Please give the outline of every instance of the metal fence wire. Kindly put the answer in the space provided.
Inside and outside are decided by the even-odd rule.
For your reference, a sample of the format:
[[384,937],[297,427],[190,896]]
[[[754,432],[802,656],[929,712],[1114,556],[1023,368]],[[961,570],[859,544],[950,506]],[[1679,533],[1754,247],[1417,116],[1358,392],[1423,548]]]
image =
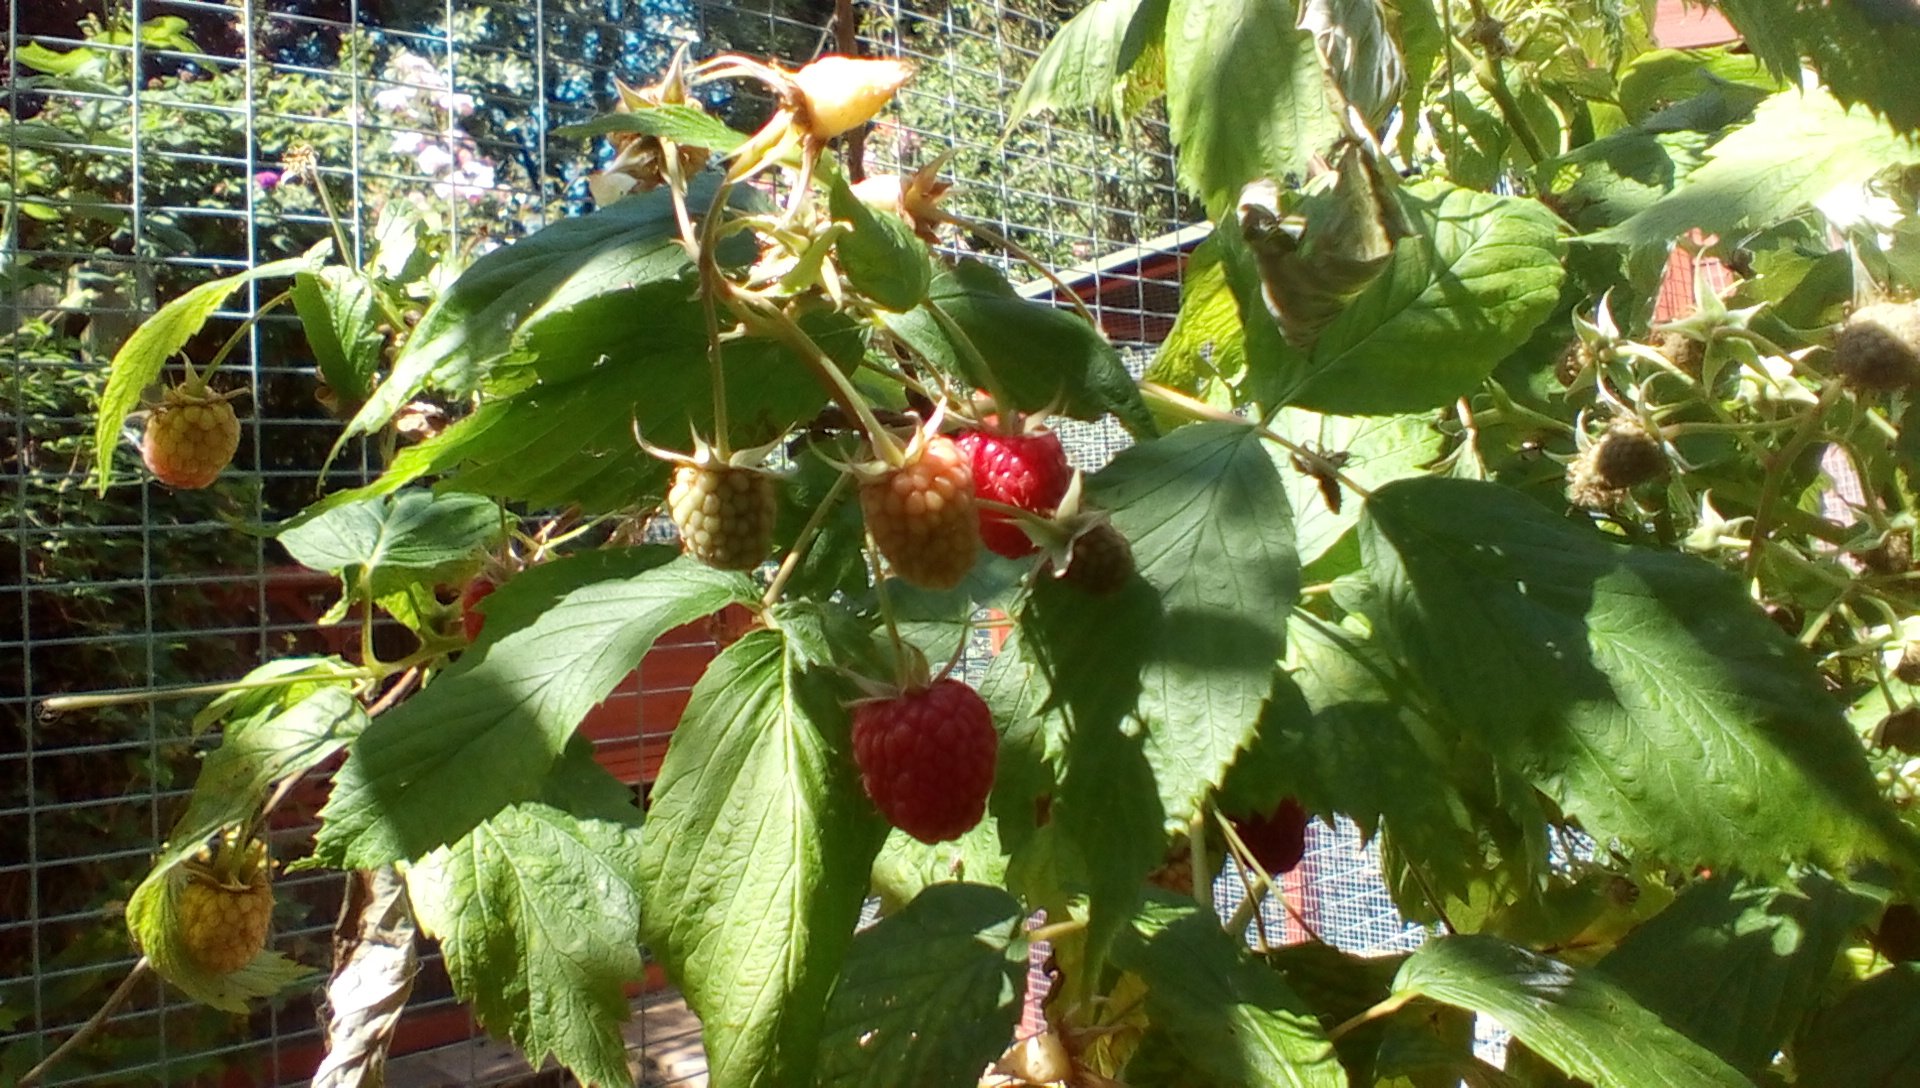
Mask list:
[[[318,492],[318,470],[338,428],[320,399],[296,318],[276,311],[247,331],[226,368],[244,378],[242,449],[234,469],[206,492],[173,492],[147,482],[125,441],[105,496],[94,494],[87,447],[107,361],[142,317],[199,282],[302,251],[331,235],[328,199],[358,260],[400,223],[454,263],[589,207],[585,181],[607,149],[549,135],[614,101],[614,79],[651,83],[682,44],[701,56],[728,49],[798,62],[842,46],[832,0],[19,0],[5,7],[4,157],[0,157],[5,328],[0,330],[0,452],[5,472],[0,552],[0,1083],[20,1075],[90,1015],[135,960],[118,912],[181,808],[206,742],[192,735],[193,701],[131,704],[57,716],[36,712],[49,695],[222,681],[282,655],[347,649],[318,621],[338,588],[293,566],[275,543],[233,529],[290,516]],[[1169,329],[1198,211],[1177,192],[1166,128],[1159,120],[1061,116],[1026,123],[1002,144],[1007,108],[1033,57],[1067,13],[1046,0],[931,0],[863,5],[853,12],[861,52],[912,58],[920,73],[865,140],[872,170],[910,169],[951,148],[955,209],[991,224],[1052,265],[1082,295],[1137,370]],[[320,1054],[317,988],[299,988],[243,1017],[211,1012],[148,983],[52,1084],[304,1083]],[[589,723],[604,761],[640,787],[715,640],[695,629],[671,638]],[[534,1073],[482,1039],[429,954],[395,1048],[432,1057],[394,1066],[392,1084],[486,1084],[522,1081]],[[326,963],[343,879],[316,871],[281,878],[275,947],[316,968]],[[701,1076],[686,1047],[692,1026],[656,992],[635,1024],[636,1076],[649,1084]],[[217,349],[275,290],[249,285],[188,349]],[[277,856],[303,854],[322,781],[272,826]],[[1081,427],[1069,437],[1076,463],[1097,468],[1123,440],[1113,428]],[[770,104],[742,91],[707,103],[739,126],[752,127]],[[1336,895],[1398,934],[1385,901],[1341,878]],[[374,458],[356,450],[327,477],[329,488],[363,482]],[[324,183],[316,187],[285,172],[289,155],[312,154]]]

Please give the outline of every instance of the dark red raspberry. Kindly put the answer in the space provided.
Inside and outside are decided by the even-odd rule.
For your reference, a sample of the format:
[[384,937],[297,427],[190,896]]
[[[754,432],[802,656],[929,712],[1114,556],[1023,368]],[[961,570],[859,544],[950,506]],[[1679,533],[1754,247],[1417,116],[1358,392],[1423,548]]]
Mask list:
[[[971,431],[960,434],[955,441],[971,460],[976,496],[1045,516],[1053,514],[1071,482],[1072,472],[1057,435],[1049,430],[1015,436],[985,431]],[[1012,517],[1000,512],[981,509],[980,530],[983,543],[991,550],[1010,559],[1033,555],[1038,548]]]
[[958,680],[942,679],[921,690],[859,704],[853,714],[854,757],[866,792],[890,823],[929,845],[957,838],[981,822],[993,781],[998,740],[987,705],[973,689]]
[[1310,816],[1296,798],[1288,797],[1266,816],[1237,817],[1232,820],[1235,831],[1254,859],[1271,877],[1288,873],[1299,864],[1305,854],[1305,836]]
[[1056,576],[1087,593],[1097,596],[1104,596],[1122,589],[1134,575],[1136,567],[1130,544],[1125,536],[1109,522],[1100,519],[1074,539],[1067,567]]
[[482,631],[487,616],[477,610],[476,606],[499,587],[490,576],[480,575],[471,580],[462,591],[460,598],[461,621],[464,632],[469,641],[476,639]]

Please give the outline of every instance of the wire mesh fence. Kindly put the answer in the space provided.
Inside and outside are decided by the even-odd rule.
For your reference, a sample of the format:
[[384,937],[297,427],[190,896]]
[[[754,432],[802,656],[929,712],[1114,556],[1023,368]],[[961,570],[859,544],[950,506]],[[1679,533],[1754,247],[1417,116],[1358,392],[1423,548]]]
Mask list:
[[[236,467],[208,492],[172,492],[145,481],[130,442],[121,441],[111,486],[96,494],[86,449],[107,361],[142,317],[199,283],[333,240],[354,259],[417,268],[422,285],[442,282],[473,256],[591,206],[585,181],[607,149],[551,135],[612,102],[616,80],[650,83],[682,45],[701,56],[728,49],[798,61],[848,44],[832,3],[818,0],[109,0],[24,0],[6,6],[0,237],[6,247],[0,421],[6,504],[0,545],[0,863],[0,1081],[21,1073],[89,1016],[136,959],[117,914],[180,809],[207,741],[193,730],[194,700],[139,702],[56,716],[37,712],[46,697],[217,682],[289,653],[353,652],[352,638],[320,622],[339,587],[292,564],[272,541],[234,529],[290,516],[322,490],[369,479],[386,450],[356,444],[320,476],[339,426],[294,318],[258,283],[234,294],[189,353],[232,350],[222,372],[242,388],[243,443]],[[1091,309],[1137,373],[1170,327],[1198,211],[1178,195],[1165,126],[1151,116],[1126,124],[1085,115],[1026,123],[1003,141],[1007,108],[1032,58],[1064,15],[1045,0],[932,0],[861,6],[854,14],[860,51],[916,60],[920,74],[863,142],[872,171],[908,170],[948,151],[954,210],[989,224],[1052,266]],[[298,989],[244,1017],[205,1011],[150,982],[51,1083],[301,1083],[313,1072],[322,1039],[315,989]],[[706,626],[675,633],[585,725],[605,766],[644,789],[692,683],[727,633]],[[343,888],[340,875],[310,871],[281,879],[274,947],[309,965],[326,964]],[[395,1046],[404,1053],[480,1037],[429,954]],[[419,1083],[500,1084],[532,1075],[481,1047],[418,1071]],[[277,856],[302,854],[325,783],[318,776],[277,813],[271,832]],[[1125,440],[1114,427],[1083,426],[1067,435],[1075,464],[1096,468]],[[1324,879],[1326,912],[1392,918],[1383,895],[1347,896],[1345,877]],[[635,1052],[675,1053],[686,1026],[640,1017]],[[771,106],[751,93],[717,94],[707,105],[748,128]],[[652,1084],[692,1074],[675,1060],[635,1067]],[[948,250],[1002,260],[984,241],[951,233]],[[462,406],[423,404],[420,427]],[[287,169],[310,155],[318,184]]]

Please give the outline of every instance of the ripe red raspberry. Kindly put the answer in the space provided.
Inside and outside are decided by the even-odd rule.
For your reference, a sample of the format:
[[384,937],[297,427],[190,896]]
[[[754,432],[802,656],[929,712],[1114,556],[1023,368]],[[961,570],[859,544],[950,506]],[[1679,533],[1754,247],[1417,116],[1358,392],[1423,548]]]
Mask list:
[[717,464],[682,464],[676,469],[668,498],[668,508],[687,554],[716,569],[742,571],[756,569],[770,550],[776,510],[776,498],[773,478],[756,470]]
[[1124,534],[1103,519],[1092,524],[1074,539],[1067,567],[1056,576],[1093,596],[1102,596],[1119,591],[1133,576],[1136,568],[1130,544]]
[[[955,441],[970,459],[977,496],[1045,516],[1053,514],[1071,482],[1072,472],[1057,434],[1050,431],[1013,435],[982,431],[963,432]],[[1012,517],[997,511],[981,510],[981,539],[991,551],[1014,560],[1034,554],[1038,548]]]
[[143,460],[156,479],[176,489],[201,489],[211,484],[230,463],[239,445],[240,428],[236,413],[227,400],[206,391],[176,387],[166,391],[160,404],[151,410],[142,444]]
[[475,577],[463,589],[459,601],[462,627],[467,639],[471,642],[480,635],[486,620],[485,614],[478,611],[476,606],[498,588],[498,584],[493,578],[483,574]]
[[926,440],[923,450],[906,465],[861,485],[860,498],[865,521],[880,551],[900,578],[924,588],[943,590],[956,586],[974,566],[981,536],[975,509],[973,475],[967,457],[950,438],[934,434]]
[[1286,797],[1271,813],[1264,816],[1236,817],[1231,821],[1236,832],[1254,859],[1271,877],[1288,873],[1299,864],[1305,854],[1305,836],[1310,816],[1295,797]]
[[865,791],[889,822],[922,842],[931,844],[956,839],[981,821],[993,782],[998,740],[987,705],[973,689],[959,680],[942,679],[923,689],[857,705],[853,717],[854,754]]

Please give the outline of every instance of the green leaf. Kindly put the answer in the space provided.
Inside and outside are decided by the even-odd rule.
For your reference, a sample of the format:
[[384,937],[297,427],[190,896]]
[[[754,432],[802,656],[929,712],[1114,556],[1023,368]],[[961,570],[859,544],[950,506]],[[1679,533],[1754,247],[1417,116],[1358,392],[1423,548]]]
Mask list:
[[[1251,737],[1272,686],[1274,670],[1285,643],[1286,618],[1299,595],[1299,571],[1285,489],[1257,431],[1235,424],[1201,423],[1126,449],[1088,483],[1088,493],[1131,543],[1140,578],[1159,592],[1159,614],[1144,627],[1108,631],[1103,638],[1132,640],[1143,649],[1139,700],[1132,712],[1146,730],[1145,748],[1166,814],[1185,823]],[[1085,682],[1111,684],[1111,669],[1095,669]]]
[[1463,934],[1429,941],[1405,962],[1394,984],[1395,993],[1421,996],[1491,1017],[1512,1032],[1513,1036],[1558,1068],[1599,1088],[1751,1088],[1750,1082],[1711,1053],[1670,1028],[1621,989],[1592,972],[1582,972],[1490,937]]
[[1168,111],[1181,181],[1200,196],[1214,222],[1225,222],[1243,187],[1252,180],[1303,175],[1311,156],[1326,149],[1339,133],[1311,34],[1296,29],[1296,5],[1286,0],[1172,0],[1166,22]]
[[324,823],[313,854],[319,863],[337,867],[368,867],[417,857],[460,838],[509,804],[536,799],[544,772],[554,764],[582,718],[633,670],[660,634],[734,603],[758,599],[751,582],[743,576],[718,572],[659,547],[591,552],[531,568],[507,582],[488,598],[486,627],[481,639],[427,688],[376,720],[354,744],[322,815]]
[[319,248],[303,256],[273,262],[199,285],[166,304],[137,328],[113,358],[98,407],[94,433],[94,451],[98,493],[104,495],[111,481],[112,456],[126,416],[138,406],[144,389],[158,380],[168,358],[181,349],[241,286],[257,280],[290,275],[317,267],[322,255]]
[[950,883],[929,887],[899,913],[885,918],[853,939],[841,976],[829,999],[821,1032],[818,1084],[851,1088],[975,1088],[982,1070],[1010,1045],[1021,1008],[1026,944],[1016,941],[1026,915],[1019,902],[1000,889],[978,884]]
[[619,134],[636,134],[656,137],[685,146],[702,148],[722,153],[731,153],[748,138],[697,106],[681,104],[664,104],[625,112],[604,114],[587,122],[557,127],[550,132],[553,137],[564,139],[588,139]]
[[1216,916],[1191,904],[1154,903],[1137,916],[1131,932],[1115,946],[1115,963],[1140,975],[1148,987],[1146,1005],[1150,1022],[1167,1033],[1204,1082],[1226,1088],[1346,1088],[1348,1080],[1313,1010],[1294,993],[1280,974],[1253,958],[1242,943],[1222,929]]
[[[1361,418],[1324,415],[1289,407],[1277,413],[1270,426],[1280,435],[1311,449],[1333,456],[1343,456],[1340,473],[1369,491],[1399,478],[1416,475],[1439,457],[1445,442],[1427,414]],[[1359,519],[1361,498],[1342,487],[1337,510],[1331,505],[1320,481],[1290,464],[1281,470],[1295,522],[1296,545],[1302,566],[1312,564],[1345,539]]]
[[[563,365],[573,374],[584,372],[604,357],[624,358],[636,343],[658,353],[674,345],[704,347],[704,324],[692,295],[692,267],[677,239],[677,226],[669,194],[663,189],[630,197],[584,216],[559,220],[528,237],[484,255],[469,266],[427,311],[393,364],[393,371],[349,422],[334,453],[352,436],[376,431],[429,382],[450,393],[465,394],[475,389],[497,363],[526,354],[541,360],[551,381]],[[689,202],[704,209],[718,180],[703,173],[690,183]],[[742,204],[758,199],[743,187],[735,199]]]
[[1920,53],[1920,20],[1898,3],[1862,2],[1806,5],[1789,0],[1716,0],[1715,6],[1725,13],[1748,47],[1782,80],[1799,81],[1804,62],[1809,59],[1825,84],[1843,102],[1865,104],[1904,131],[1920,130],[1920,89],[1911,77],[1912,58]]
[[1549,178],[1556,205],[1576,227],[1592,230],[1618,224],[1651,207],[1677,187],[1704,161],[1707,137],[1696,132],[1651,133],[1630,128],[1599,139],[1543,164],[1543,175]]
[[1692,228],[1729,240],[1797,213],[1839,185],[1863,182],[1890,165],[1920,163],[1920,142],[1900,135],[1862,109],[1842,107],[1830,94],[1817,90],[1784,92],[1761,103],[1752,121],[1722,139],[1707,152],[1708,161],[1690,174],[1673,192],[1623,222],[1582,238],[1589,243],[1666,246]]
[[967,259],[935,276],[928,303],[905,314],[879,314],[886,326],[932,362],[975,389],[989,385],[967,344],[957,343],[928,307],[938,307],[958,328],[1020,410],[1038,410],[1052,406],[1075,418],[1090,420],[1110,411],[1135,435],[1154,434],[1154,424],[1115,350],[1098,331],[1074,313],[1021,297],[998,272],[977,260]]
[[1816,1016],[1791,1052],[1801,1083],[1826,1088],[1891,1088],[1920,1081],[1920,963],[1900,963],[1847,990],[1836,1003]]
[[1140,59],[1149,42],[1162,37],[1168,8],[1167,0],[1094,0],[1058,29],[1034,63],[1009,109],[1006,127],[1009,132],[1027,117],[1049,110],[1056,111],[1089,108],[1118,112],[1119,86]]
[[246,1012],[250,1000],[271,996],[309,975],[309,970],[277,953],[264,951],[241,971],[226,975],[206,973],[177,942],[181,928],[178,898],[188,878],[183,866],[219,832],[246,824],[258,812],[272,783],[304,773],[331,756],[366,726],[366,717],[345,682],[320,687],[291,705],[265,702],[252,713],[227,725],[220,746],[209,753],[187,808],[147,874],[129,898],[126,915],[128,929],[157,972],[194,1000],[228,1012]]
[[[1858,926],[1872,919],[1879,901],[1819,874],[1808,874],[1785,888],[1720,875],[1688,887],[1670,906],[1628,935],[1597,969],[1672,1027],[1710,1050],[1747,1075],[1758,1078],[1816,1004],[1842,949]],[[1811,1083],[1837,1083],[1822,1077]]]
[[455,843],[431,853],[407,870],[408,894],[423,929],[439,939],[450,979],[484,1028],[512,1039],[537,1068],[550,1053],[584,1083],[611,1085],[629,1083],[626,1047],[618,1026],[630,1016],[625,986],[644,977],[645,966],[636,937],[641,908],[639,812],[628,805],[626,819],[580,816],[546,804],[520,802],[492,816]]
[[1243,378],[1247,363],[1241,312],[1228,278],[1221,254],[1222,238],[1211,235],[1194,250],[1182,275],[1180,308],[1173,327],[1146,371],[1144,379],[1192,394],[1202,401],[1225,409],[1234,406],[1234,386]]
[[1717,89],[1737,89],[1748,96],[1748,109],[1769,94],[1786,89],[1781,81],[1767,72],[1763,63],[1750,52],[1719,48],[1683,50],[1657,49],[1635,57],[1620,75],[1617,92],[1619,107],[1629,122],[1641,126],[1661,111]]
[[386,597],[419,583],[430,583],[473,562],[475,554],[503,535],[503,511],[491,500],[477,495],[441,494],[414,488],[391,496],[375,497],[330,509],[313,519],[278,532],[277,539],[298,562],[311,569],[340,575],[349,600]]
[[1773,872],[1789,860],[1811,856],[1838,864],[1867,857],[1920,858],[1914,839],[1880,798],[1859,744],[1803,651],[1755,606],[1737,580],[1701,559],[1622,545],[1555,516],[1513,490],[1479,481],[1425,478],[1390,483],[1368,499],[1359,534],[1375,594],[1367,608],[1378,635],[1451,715],[1603,842],[1616,839],[1674,862]]
[[851,230],[834,243],[840,265],[854,288],[884,308],[898,312],[911,310],[926,298],[932,281],[932,265],[926,244],[917,237],[912,227],[897,215],[877,213],[854,195],[844,178],[834,176],[828,201],[832,217],[850,224]]
[[360,270],[331,265],[311,271],[300,271],[295,277],[292,299],[323,379],[345,406],[356,407],[369,395],[385,341],[378,328],[384,318],[379,303],[380,286]]
[[1504,357],[1522,344],[1555,307],[1563,275],[1555,216],[1535,200],[1486,194],[1425,182],[1409,188],[1402,204],[1419,235],[1400,242],[1382,273],[1321,332],[1297,385],[1286,393],[1285,403],[1329,414],[1376,415],[1421,411],[1446,403],[1477,388]]
[[[663,497],[670,465],[639,450],[633,441],[636,424],[648,441],[666,448],[691,449],[693,432],[712,438],[712,393],[703,342],[670,343],[621,357],[623,363],[545,379],[512,396],[488,402],[438,436],[401,451],[382,478],[366,488],[327,497],[322,507],[391,491],[425,475],[449,475],[448,487],[521,500],[536,508],[577,504],[590,513],[629,509]],[[775,439],[818,411],[827,393],[786,347],[761,338],[729,341],[723,352],[733,448],[747,448]],[[800,322],[823,348],[845,367],[857,361],[863,348],[860,328],[844,315],[817,312]]]
[[849,724],[839,685],[820,669],[809,668],[805,648],[774,631],[753,631],[722,653],[697,684],[655,786],[644,835],[642,934],[700,1018],[713,1083],[739,1086],[812,1084],[827,998],[859,917],[868,870],[886,831],[859,787],[849,752]]
[[75,48],[64,52],[53,50],[32,40],[19,45],[12,53],[22,66],[51,75],[66,77],[90,71],[96,72],[104,62],[104,56],[96,50],[85,48]]

